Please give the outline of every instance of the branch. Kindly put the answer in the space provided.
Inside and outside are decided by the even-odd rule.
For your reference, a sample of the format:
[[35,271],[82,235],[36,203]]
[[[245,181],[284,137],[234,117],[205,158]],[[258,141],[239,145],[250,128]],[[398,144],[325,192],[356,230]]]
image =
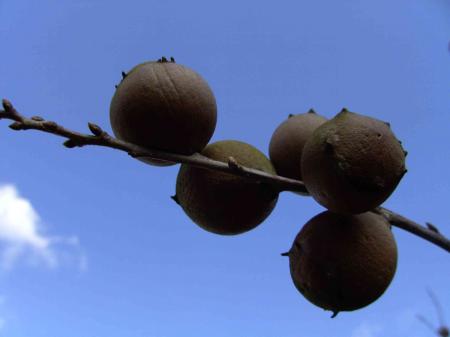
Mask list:
[[[309,194],[303,182],[276,175],[272,175],[265,172],[240,165],[233,157],[229,158],[227,163],[213,160],[198,153],[191,155],[183,155],[141,147],[115,138],[111,136],[97,125],[92,123],[87,123],[92,135],[72,131],[63,127],[52,121],[48,121],[38,116],[27,118],[21,115],[8,100],[2,100],[4,110],[0,110],[0,119],[9,119],[15,121],[9,127],[14,130],[38,130],[67,138],[63,145],[69,148],[80,147],[88,145],[97,145],[117,149],[126,152],[134,158],[150,158],[191,165],[197,167],[215,170],[245,177],[245,178],[269,184],[279,191],[293,191],[305,196]],[[373,212],[383,216],[393,225],[420,237],[450,252],[450,240],[441,234],[435,226],[424,227],[405,217],[382,207],[377,207]]]
[[392,225],[405,230],[422,238],[440,247],[449,252],[450,252],[450,240],[448,239],[433,227],[426,227],[422,226],[411,220],[403,216],[385,208],[381,207],[377,207],[373,212],[383,216],[389,221]]
[[242,176],[257,181],[268,183],[274,186],[278,191],[293,191],[308,195],[308,193],[303,183],[296,180],[274,175],[258,170],[242,166],[232,157],[229,158],[228,163],[213,160],[198,153],[191,155],[183,155],[141,147],[137,145],[120,140],[111,136],[97,125],[89,122],[88,126],[93,135],[84,134],[72,131],[63,127],[52,121],[47,121],[41,117],[37,116],[27,118],[21,115],[8,100],[3,100],[4,111],[0,110],[0,119],[10,119],[16,121],[8,126],[15,131],[33,129],[67,138],[67,140],[62,144],[68,148],[80,147],[88,145],[94,145],[108,147],[124,151],[134,158],[144,158],[161,159],[167,161],[179,163],[183,163],[202,168],[212,169],[223,172]]

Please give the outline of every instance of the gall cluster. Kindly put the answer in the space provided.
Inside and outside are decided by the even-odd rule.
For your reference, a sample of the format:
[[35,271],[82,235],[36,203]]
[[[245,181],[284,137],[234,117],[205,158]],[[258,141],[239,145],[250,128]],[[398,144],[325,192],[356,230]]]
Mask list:
[[[227,162],[231,156],[239,165],[302,181],[313,198],[327,210],[309,220],[298,233],[288,253],[290,272],[294,285],[305,298],[316,305],[335,314],[341,311],[352,311],[369,305],[383,294],[394,277],[397,263],[397,247],[389,223],[382,217],[370,211],[382,204],[392,193],[405,173],[405,152],[387,123],[343,109],[330,121],[311,110],[306,113],[290,116],[275,129],[269,145],[269,158],[253,146],[237,140],[225,140],[208,144],[214,132],[217,119],[217,108],[214,94],[205,80],[197,72],[163,57],[157,61],[139,64],[123,77],[111,101],[110,118],[113,131],[117,138],[143,147],[187,155],[198,153],[217,161]],[[223,235],[237,235],[255,228],[268,217],[276,205],[280,191],[271,185],[228,173],[181,164],[177,178],[175,200],[191,220],[206,231]],[[151,165],[166,166],[175,164],[161,159],[140,159]]]

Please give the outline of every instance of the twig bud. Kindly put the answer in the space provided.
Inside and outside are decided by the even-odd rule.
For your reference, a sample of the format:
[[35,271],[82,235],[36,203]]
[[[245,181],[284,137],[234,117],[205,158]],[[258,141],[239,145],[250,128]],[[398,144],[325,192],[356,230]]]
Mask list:
[[13,110],[13,108],[12,104],[9,100],[5,99],[2,99],[2,105],[5,111],[8,112],[12,110]]
[[55,122],[51,121],[44,121],[42,124],[45,130],[50,131],[55,131],[58,127],[58,126]]
[[437,227],[432,224],[428,222],[426,222],[426,225],[428,229],[436,233],[440,234],[440,233]]
[[228,167],[233,170],[240,171],[242,171],[243,170],[241,165],[239,165],[237,161],[234,157],[230,156],[228,159]]
[[101,136],[103,134],[103,130],[97,125],[93,123],[89,122],[88,121],[88,126],[91,132],[96,136]]
[[79,145],[74,141],[71,139],[67,140],[63,143],[63,147],[64,146],[67,148],[73,148]]
[[23,130],[23,128],[24,130],[23,123],[19,122],[15,122],[11,124],[10,123],[9,128],[11,128],[13,130]]

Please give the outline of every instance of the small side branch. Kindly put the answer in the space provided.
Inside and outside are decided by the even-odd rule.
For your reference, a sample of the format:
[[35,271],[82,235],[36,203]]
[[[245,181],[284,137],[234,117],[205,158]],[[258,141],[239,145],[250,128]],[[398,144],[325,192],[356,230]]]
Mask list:
[[377,207],[373,212],[383,216],[388,220],[390,224],[397,227],[407,231],[428,241],[440,247],[449,252],[450,252],[450,240],[445,237],[437,230],[434,225],[433,228],[421,226],[421,225],[403,216],[392,211],[382,207]]
[[294,191],[308,194],[303,182],[271,174],[258,170],[241,166],[233,159],[228,163],[213,160],[198,153],[191,155],[183,155],[152,149],[142,147],[115,138],[109,135],[98,126],[92,123],[88,123],[88,126],[93,135],[79,133],[65,128],[52,121],[47,121],[41,117],[26,118],[19,113],[8,100],[3,100],[4,111],[0,110],[0,119],[10,119],[15,121],[13,130],[37,130],[63,137],[68,139],[62,144],[68,148],[79,147],[90,145],[94,145],[112,148],[126,152],[131,156],[135,158],[145,158],[160,159],[172,162],[188,164],[197,167],[215,170],[236,175],[240,175],[250,179],[268,183],[274,186],[278,191]]
[[[15,121],[9,127],[14,130],[37,130],[67,138],[63,145],[69,148],[80,147],[88,145],[94,145],[107,147],[123,151],[135,158],[150,158],[191,165],[196,167],[219,171],[245,177],[245,178],[270,184],[280,192],[285,191],[299,192],[304,196],[309,196],[308,192],[302,181],[287,178],[246,167],[239,164],[234,158],[230,157],[227,163],[213,160],[198,153],[191,155],[183,155],[141,147],[112,137],[98,126],[92,123],[88,123],[88,128],[92,134],[85,134],[69,130],[52,121],[48,121],[38,116],[27,118],[21,115],[8,100],[2,100],[3,110],[0,110],[0,119],[7,119]],[[372,212],[382,215],[393,225],[420,237],[450,252],[450,240],[441,234],[434,225],[427,224],[428,227],[422,226],[394,212],[379,206]]]
[[53,134],[67,138],[68,140],[63,143],[66,147],[71,148],[78,146],[79,147],[86,145],[101,145],[108,144],[113,138],[110,136],[99,127],[89,122],[89,127],[93,135],[84,134],[72,131],[61,126],[55,122],[46,120],[39,116],[34,116],[30,118],[26,118],[19,113],[9,101],[4,99],[2,103],[4,110],[0,110],[0,119],[9,119],[15,121],[8,126],[13,130],[17,131],[26,130],[37,130]]

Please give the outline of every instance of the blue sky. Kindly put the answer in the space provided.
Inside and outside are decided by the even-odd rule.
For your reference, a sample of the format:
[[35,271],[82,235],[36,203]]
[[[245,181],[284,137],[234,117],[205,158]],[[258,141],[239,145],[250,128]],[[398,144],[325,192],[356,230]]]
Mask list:
[[[436,313],[425,289],[432,289],[440,300],[450,325],[450,263],[446,252],[404,231],[394,229],[399,251],[399,263],[395,279],[383,297],[369,307],[330,319],[330,314],[304,300],[290,281],[287,259],[278,255],[288,249],[302,225],[323,209],[311,199],[284,192],[271,216],[255,230],[233,238],[209,234],[192,223],[169,197],[174,193],[177,167],[153,168],[114,150],[94,147],[70,150],[61,146],[63,139],[33,131],[12,132],[2,120],[0,130],[0,293],[0,335],[10,337],[97,336],[176,337],[180,336],[315,337],[331,335],[335,337],[417,337],[433,335],[415,316],[420,313],[437,323]],[[39,115],[79,131],[87,131],[87,121],[94,122],[109,130],[109,103],[122,72],[141,62],[169,56],[199,72],[213,88],[218,104],[218,124],[212,140],[233,139],[248,142],[266,153],[272,132],[291,113],[305,112],[311,107],[329,119],[344,106],[350,110],[391,122],[392,128],[409,153],[407,160],[408,174],[384,205],[419,222],[430,221],[450,236],[449,208],[450,58],[450,4],[447,0],[347,1],[191,1],[60,1],[0,0],[0,32],[2,55],[0,66],[0,96],[10,99],[24,115]]]

